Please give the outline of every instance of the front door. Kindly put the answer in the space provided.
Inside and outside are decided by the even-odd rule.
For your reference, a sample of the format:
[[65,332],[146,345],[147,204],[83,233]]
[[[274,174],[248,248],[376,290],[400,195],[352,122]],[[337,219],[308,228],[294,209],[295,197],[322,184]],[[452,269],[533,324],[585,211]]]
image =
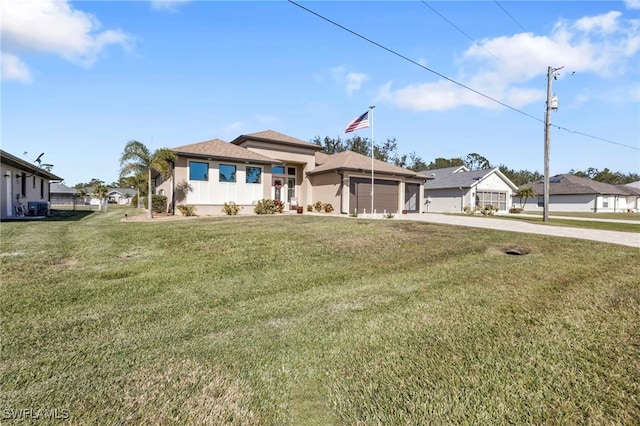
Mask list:
[[285,180],[281,177],[274,177],[273,180],[274,196],[274,200],[277,200],[282,201],[282,192],[284,191],[284,187],[283,182]]

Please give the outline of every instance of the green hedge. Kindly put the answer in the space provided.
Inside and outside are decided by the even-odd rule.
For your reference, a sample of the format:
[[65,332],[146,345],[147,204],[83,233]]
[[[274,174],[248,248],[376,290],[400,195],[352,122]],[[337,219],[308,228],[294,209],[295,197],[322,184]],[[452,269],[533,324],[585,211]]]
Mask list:
[[[161,213],[166,212],[167,208],[167,196],[154,194],[152,197],[152,211],[156,213]],[[145,196],[142,201],[143,201],[143,205],[146,210],[148,203],[148,198],[149,197]]]

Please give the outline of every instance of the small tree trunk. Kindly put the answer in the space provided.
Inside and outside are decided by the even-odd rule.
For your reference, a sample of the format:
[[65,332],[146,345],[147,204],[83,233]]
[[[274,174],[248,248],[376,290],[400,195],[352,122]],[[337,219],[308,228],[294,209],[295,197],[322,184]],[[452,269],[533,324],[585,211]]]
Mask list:
[[148,171],[148,211],[147,215],[148,219],[153,219],[152,208],[152,195],[151,191],[152,187],[151,182],[151,168],[149,168]]

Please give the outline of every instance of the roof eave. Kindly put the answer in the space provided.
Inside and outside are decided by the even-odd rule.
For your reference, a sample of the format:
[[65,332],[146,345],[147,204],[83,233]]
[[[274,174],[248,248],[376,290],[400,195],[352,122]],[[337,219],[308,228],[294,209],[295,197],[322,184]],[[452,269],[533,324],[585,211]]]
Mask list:
[[224,156],[212,154],[204,154],[200,153],[184,152],[174,151],[177,155],[185,157],[204,159],[213,160],[212,159],[229,161],[239,163],[271,164],[279,164],[282,162],[275,159],[271,160],[265,159],[264,160],[260,159],[244,158]]
[[267,138],[259,137],[244,135],[240,135],[240,136],[230,142],[230,143],[235,145],[239,145],[243,142],[248,141],[267,142],[276,143],[289,146],[302,148],[313,149],[319,151],[323,149],[321,146],[309,143],[309,145],[304,145],[297,143],[279,140]]

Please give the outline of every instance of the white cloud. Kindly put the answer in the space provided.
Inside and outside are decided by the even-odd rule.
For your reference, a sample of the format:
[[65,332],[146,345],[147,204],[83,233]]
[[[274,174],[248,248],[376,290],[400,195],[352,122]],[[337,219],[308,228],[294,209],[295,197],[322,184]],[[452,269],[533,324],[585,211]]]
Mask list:
[[[545,99],[546,94],[539,82],[546,74],[548,66],[564,66],[566,70],[577,71],[587,74],[594,74],[601,78],[609,78],[625,73],[630,59],[636,56],[640,50],[639,22],[622,19],[620,12],[613,11],[602,15],[581,18],[574,22],[558,21],[550,35],[537,35],[525,33],[482,40],[482,47],[475,44],[469,47],[461,57],[461,67],[455,80],[484,94],[516,108]],[[393,90],[390,82],[380,89],[379,96],[392,102],[400,108],[418,111],[451,109],[463,105],[482,107],[500,107],[496,103],[448,81],[439,81],[430,83],[415,83]],[[528,83],[535,86],[526,87]]]
[[151,5],[153,9],[157,10],[172,11],[176,11],[177,7],[192,0],[151,0]]
[[363,82],[367,79],[366,75],[362,73],[357,73],[351,72],[346,75],[346,86],[347,94],[350,95],[355,91],[360,90]]
[[[86,66],[92,65],[106,46],[113,45],[120,45],[127,49],[131,41],[130,37],[120,30],[108,30],[100,31],[101,24],[93,15],[74,9],[67,1],[55,0],[46,0],[30,1],[6,1],[1,4],[2,21],[1,32],[3,52],[18,57],[33,52],[40,52],[57,55],[69,61]],[[27,65],[18,58],[25,70]]]
[[625,0],[624,2],[627,8],[630,9],[640,9],[640,0]]
[[31,82],[31,75],[28,68],[17,56],[6,53],[1,53],[1,70],[2,80],[7,80],[20,81],[26,83]]
[[332,80],[344,87],[346,92],[350,96],[356,91],[361,89],[363,84],[368,78],[367,74],[362,73],[352,72],[348,71],[344,66],[339,66],[331,69],[330,73]]
[[589,17],[584,17],[576,21],[575,28],[584,32],[601,32],[606,34],[614,32],[618,30],[619,26],[618,18],[622,15],[620,11],[612,11],[606,14]]

